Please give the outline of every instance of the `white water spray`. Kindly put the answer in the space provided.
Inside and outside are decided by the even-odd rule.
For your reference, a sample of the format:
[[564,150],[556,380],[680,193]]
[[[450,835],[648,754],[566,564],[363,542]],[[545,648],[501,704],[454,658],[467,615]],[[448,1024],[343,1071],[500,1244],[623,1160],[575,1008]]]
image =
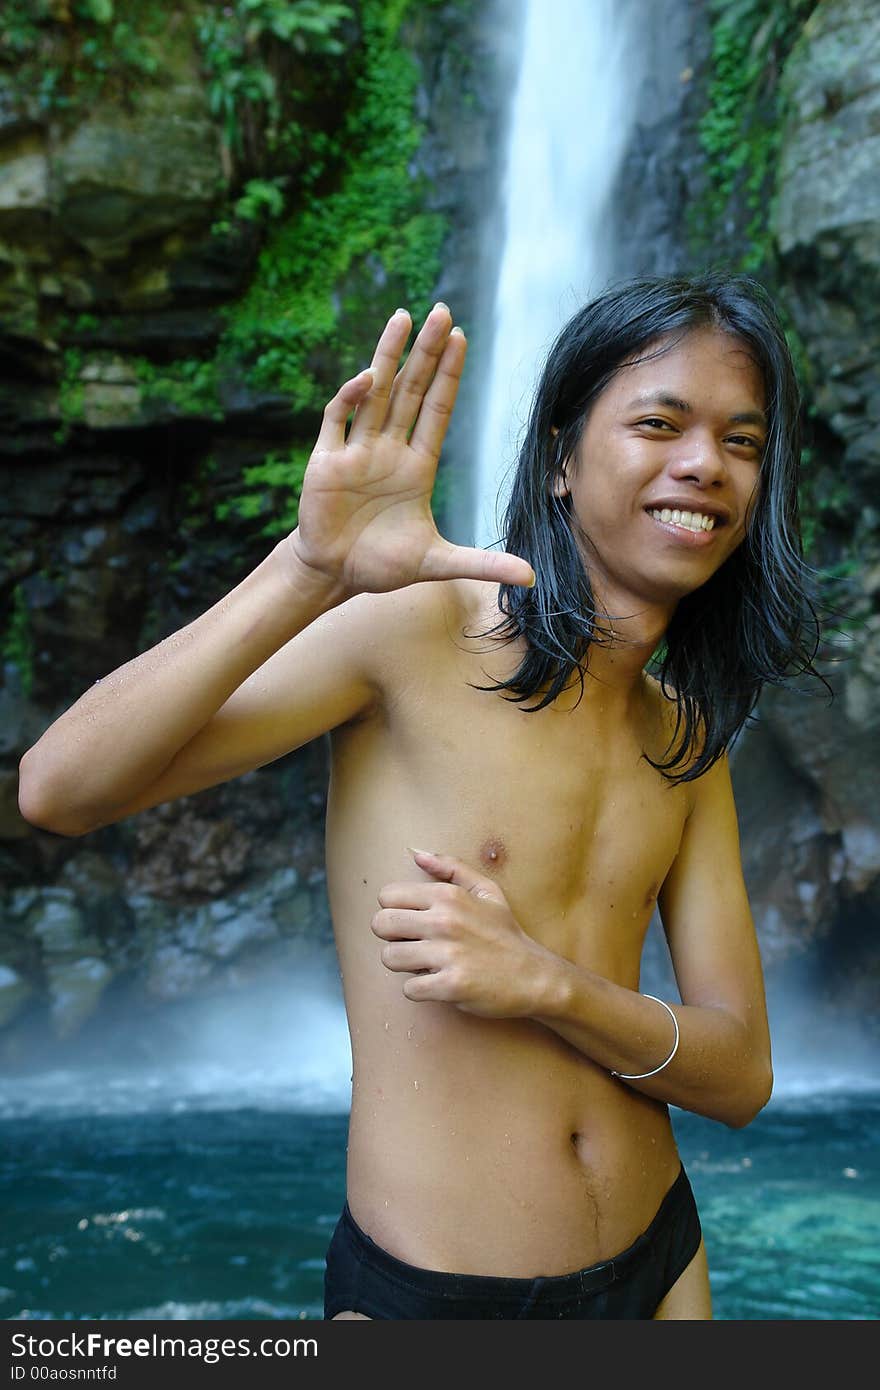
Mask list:
[[[609,199],[634,119],[632,93],[638,81],[631,34],[634,7],[619,0],[522,0],[521,62],[510,115],[503,190],[503,240],[493,316],[488,378],[480,392],[480,439],[475,484],[474,544],[486,548],[499,538],[504,476],[515,454],[541,358],[561,325],[583,302],[602,290],[616,270],[609,219]],[[513,5],[503,0],[507,23]]]

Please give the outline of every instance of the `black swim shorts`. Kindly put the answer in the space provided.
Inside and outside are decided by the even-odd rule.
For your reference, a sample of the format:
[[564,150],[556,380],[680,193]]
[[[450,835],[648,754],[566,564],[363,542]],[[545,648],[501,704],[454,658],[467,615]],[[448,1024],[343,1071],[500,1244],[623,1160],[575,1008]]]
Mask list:
[[683,1166],[649,1226],[630,1246],[613,1259],[561,1276],[514,1278],[453,1273],[424,1269],[405,1263],[379,1246],[356,1224],[346,1202],[328,1247],[324,1286],[324,1319],[346,1310],[362,1313],[373,1319],[651,1319],[661,1301],[696,1254],[701,1238],[700,1221],[690,1184]]

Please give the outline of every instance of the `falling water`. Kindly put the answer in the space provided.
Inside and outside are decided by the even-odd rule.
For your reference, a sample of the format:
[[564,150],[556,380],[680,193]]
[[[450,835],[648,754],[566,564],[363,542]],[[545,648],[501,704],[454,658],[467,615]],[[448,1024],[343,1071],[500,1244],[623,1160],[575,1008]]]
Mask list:
[[[540,358],[564,320],[586,299],[601,290],[616,270],[609,219],[609,199],[633,123],[634,103],[629,95],[637,81],[632,38],[633,5],[621,0],[522,0],[521,61],[510,114],[503,186],[503,241],[491,327],[492,344],[487,380],[481,393],[481,435],[475,482],[475,545],[489,546],[499,537],[497,498],[514,453]],[[514,7],[504,0],[505,16]]]

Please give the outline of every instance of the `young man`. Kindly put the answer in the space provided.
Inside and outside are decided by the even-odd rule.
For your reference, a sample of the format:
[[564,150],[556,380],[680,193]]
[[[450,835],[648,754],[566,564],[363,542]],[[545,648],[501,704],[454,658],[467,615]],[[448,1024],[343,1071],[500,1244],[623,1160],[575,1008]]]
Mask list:
[[[797,391],[784,339],[769,303],[752,280],[635,281],[586,306],[562,331],[543,371],[508,510],[505,554],[451,546],[436,532],[430,494],[467,347],[444,305],[432,309],[399,371],[411,320],[399,310],[382,331],[370,369],[344,385],[330,403],[303,484],[299,526],[241,583],[194,622],[94,685],[21,760],[21,812],[34,824],[75,836],[242,774],[332,730],[332,772],[327,822],[328,884],[354,1063],[345,1207],[327,1254],[325,1318],[711,1318],[710,1293],[699,1219],[670,1125],[669,1104],[742,1127],[771,1095],[771,1057],[759,954],[745,890],[725,751],[767,681],[808,665],[797,522]],[[672,1005],[638,993],[642,943],[658,903],[682,1000]],[[665,641],[660,684],[644,667]]]

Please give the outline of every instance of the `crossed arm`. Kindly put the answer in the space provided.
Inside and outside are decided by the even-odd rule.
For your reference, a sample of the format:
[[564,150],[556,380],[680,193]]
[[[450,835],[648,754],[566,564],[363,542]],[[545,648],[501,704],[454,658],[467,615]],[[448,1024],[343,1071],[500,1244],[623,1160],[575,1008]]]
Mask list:
[[[372,931],[385,942],[380,955],[387,969],[410,973],[402,988],[409,999],[443,1001],[484,1017],[527,1017],[543,1023],[608,1072],[642,1073],[659,1066],[672,1050],[674,1028],[668,1012],[652,999],[614,983],[551,952],[529,936],[513,915],[498,885],[456,859],[413,850],[414,857],[431,881],[389,884],[381,891]],[[739,1127],[749,1123],[769,1099],[772,1088],[770,1045],[760,956],[742,874],[736,817],[726,758],[699,779],[679,852],[660,894],[660,909],[682,1002],[673,1006],[681,1040],[673,1060],[652,1078],[620,1082],[663,1102]]]

